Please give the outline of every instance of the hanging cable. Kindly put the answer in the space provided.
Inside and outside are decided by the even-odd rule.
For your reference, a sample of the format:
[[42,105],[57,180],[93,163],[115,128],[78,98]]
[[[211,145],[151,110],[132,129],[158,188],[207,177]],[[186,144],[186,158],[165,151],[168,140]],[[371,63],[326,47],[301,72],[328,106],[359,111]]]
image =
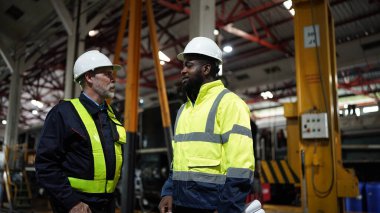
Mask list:
[[[314,35],[316,40],[315,47],[317,59],[318,64],[317,62],[319,76],[321,83],[322,93],[324,101],[325,110],[327,111],[328,126],[329,136],[328,138],[330,147],[331,147],[330,152],[332,164],[331,169],[331,180],[328,188],[326,191],[322,191],[318,189],[315,183],[315,178],[314,167],[313,165],[311,169],[312,175],[312,181],[313,189],[318,197],[323,198],[327,197],[331,192],[333,188],[335,180],[335,169],[333,168],[336,168],[334,154],[335,149],[334,151],[333,141],[331,137],[332,135],[332,131],[329,124],[331,124],[331,111],[329,110],[328,103],[327,105],[328,101],[326,94],[327,94],[320,64],[321,58],[320,60],[319,45],[317,38],[317,34],[315,26],[316,22],[316,16],[313,8],[314,2],[314,0],[309,0],[310,4],[310,7],[312,15],[312,24]],[[315,145],[314,155],[316,152],[316,144]]]

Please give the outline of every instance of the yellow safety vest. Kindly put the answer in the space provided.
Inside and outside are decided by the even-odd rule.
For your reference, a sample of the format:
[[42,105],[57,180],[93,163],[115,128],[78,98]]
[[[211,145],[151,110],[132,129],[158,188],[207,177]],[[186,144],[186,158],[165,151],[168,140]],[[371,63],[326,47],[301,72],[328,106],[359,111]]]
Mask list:
[[115,149],[116,162],[116,166],[115,175],[113,180],[107,180],[106,175],[106,167],[103,149],[97,129],[93,119],[86,109],[82,104],[79,99],[71,99],[70,101],[73,105],[78,113],[85,126],[87,131],[90,138],[92,150],[94,165],[94,176],[92,180],[82,179],[73,177],[69,177],[71,187],[82,192],[91,193],[113,193],[118,182],[120,175],[123,158],[122,153],[122,144],[126,144],[126,132],[124,128],[120,122],[116,118],[112,109],[108,104],[108,109],[107,111],[108,115],[111,119],[116,125],[119,136],[119,141],[114,143]]

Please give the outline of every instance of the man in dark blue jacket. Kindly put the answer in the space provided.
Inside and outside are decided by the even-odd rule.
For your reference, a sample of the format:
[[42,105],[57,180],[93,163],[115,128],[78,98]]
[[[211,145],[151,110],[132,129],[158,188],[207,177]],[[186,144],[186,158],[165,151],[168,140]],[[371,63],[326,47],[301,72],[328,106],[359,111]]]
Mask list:
[[107,104],[106,99],[114,97],[115,88],[113,75],[114,71],[120,69],[120,65],[113,65],[108,57],[96,50],[83,53],[74,64],[74,79],[82,86],[82,92],[79,98],[62,101],[50,110],[46,118],[37,150],[35,167],[38,182],[48,192],[54,212],[115,212],[114,191],[120,176],[123,157],[122,145],[126,143],[126,135],[125,130],[120,122],[116,117],[113,109]]

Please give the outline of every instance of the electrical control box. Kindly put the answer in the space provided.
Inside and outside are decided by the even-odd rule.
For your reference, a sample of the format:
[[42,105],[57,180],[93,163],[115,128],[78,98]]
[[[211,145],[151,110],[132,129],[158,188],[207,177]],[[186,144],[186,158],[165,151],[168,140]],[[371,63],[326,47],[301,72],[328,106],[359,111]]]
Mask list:
[[308,114],[303,114],[301,117],[301,127],[302,139],[309,139],[328,138],[329,136],[328,126],[327,113],[306,113]]

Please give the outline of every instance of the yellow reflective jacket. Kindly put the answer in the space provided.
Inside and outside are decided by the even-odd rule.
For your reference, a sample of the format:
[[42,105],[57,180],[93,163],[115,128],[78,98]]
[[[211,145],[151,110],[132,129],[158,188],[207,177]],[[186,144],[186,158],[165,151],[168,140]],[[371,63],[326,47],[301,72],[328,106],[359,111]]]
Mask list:
[[248,106],[236,95],[225,88],[220,80],[202,85],[194,105],[189,99],[179,110],[174,130],[173,151],[173,164],[172,173],[163,188],[162,195],[172,195],[176,205],[205,209],[217,209],[219,213],[226,212],[242,212],[246,196],[250,189],[250,185],[253,179],[254,162],[253,147],[250,124],[250,112]]

